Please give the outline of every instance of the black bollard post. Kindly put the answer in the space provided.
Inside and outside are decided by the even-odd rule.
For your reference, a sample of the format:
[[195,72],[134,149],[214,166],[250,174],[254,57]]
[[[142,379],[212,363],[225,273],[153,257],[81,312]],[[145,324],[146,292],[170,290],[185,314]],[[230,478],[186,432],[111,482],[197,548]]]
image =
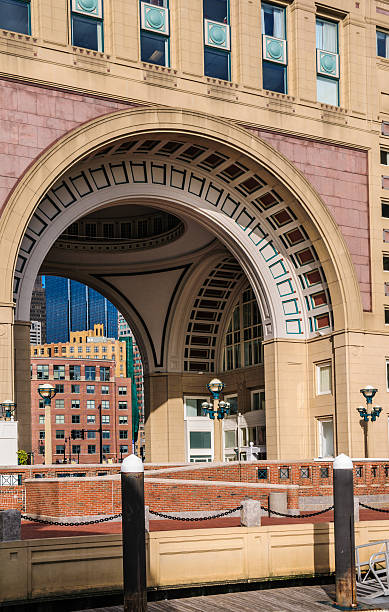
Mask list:
[[335,554],[336,607],[343,610],[351,610],[357,607],[356,592],[355,549],[354,520],[353,464],[350,458],[343,453],[335,458],[333,465],[334,520]]
[[121,467],[122,509],[123,564],[124,606],[124,612],[147,612],[146,570],[145,527],[144,488],[144,469],[142,461],[134,455],[129,455],[123,461]]

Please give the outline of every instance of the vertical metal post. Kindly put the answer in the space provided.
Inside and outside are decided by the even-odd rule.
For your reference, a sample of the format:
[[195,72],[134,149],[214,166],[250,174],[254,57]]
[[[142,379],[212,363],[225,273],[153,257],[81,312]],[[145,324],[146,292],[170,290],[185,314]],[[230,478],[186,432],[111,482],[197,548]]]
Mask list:
[[124,612],[147,612],[146,570],[145,527],[144,488],[144,468],[141,459],[132,454],[124,459],[121,466],[123,552],[123,575],[124,597]]
[[52,442],[51,419],[51,398],[44,398],[45,420],[45,454],[44,461],[45,465],[52,465]]
[[99,431],[98,429],[100,436],[100,464],[104,463],[103,462],[102,442],[102,407],[100,403],[98,407],[99,413]]
[[[215,415],[214,426],[214,460],[220,462],[224,462],[223,449],[223,420],[217,418],[217,415]],[[219,408],[219,399],[213,398],[213,409],[216,413]]]
[[334,519],[335,553],[335,561],[336,603],[337,607],[344,610],[351,610],[357,607],[356,592],[355,549],[354,520],[353,464],[350,458],[341,453],[334,461],[333,466]]

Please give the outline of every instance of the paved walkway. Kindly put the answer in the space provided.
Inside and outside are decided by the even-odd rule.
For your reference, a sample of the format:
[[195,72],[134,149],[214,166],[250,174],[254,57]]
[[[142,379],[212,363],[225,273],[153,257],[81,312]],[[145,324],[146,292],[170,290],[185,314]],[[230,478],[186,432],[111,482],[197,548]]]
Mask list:
[[[332,610],[334,588],[331,584],[327,586],[312,586],[294,587],[215,595],[161,601],[148,604],[148,612],[275,612],[328,612]],[[99,608],[94,610],[89,609],[82,612],[123,612],[123,606],[112,606],[114,607]],[[377,607],[369,606],[361,606],[358,610],[374,610],[378,612],[389,609],[389,602],[383,608],[381,604]]]
[[[121,521],[114,521],[86,526],[76,526],[66,527],[51,525],[44,525],[27,521],[22,521],[22,540],[29,539],[63,537],[112,534],[121,533]],[[150,520],[150,531],[164,531],[188,529],[196,529],[228,527],[235,527],[240,525],[240,519],[237,515],[236,517],[227,517],[202,521],[154,520]],[[311,523],[324,523],[333,522],[333,511],[313,517],[295,519],[291,518],[274,518],[262,517],[262,525],[292,524]],[[385,514],[373,511],[361,509],[360,516],[360,521],[372,521],[389,519],[389,513]]]

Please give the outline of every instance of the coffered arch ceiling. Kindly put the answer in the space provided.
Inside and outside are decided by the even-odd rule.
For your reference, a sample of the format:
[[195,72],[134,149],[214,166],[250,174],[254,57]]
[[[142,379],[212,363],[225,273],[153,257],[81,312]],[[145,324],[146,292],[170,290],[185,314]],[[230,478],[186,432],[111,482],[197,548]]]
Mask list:
[[[42,198],[22,240],[15,272],[14,297],[16,301],[17,318],[26,320],[33,281],[49,249],[69,224],[99,207],[121,202],[143,202],[194,219],[219,238],[231,251],[246,274],[257,296],[264,325],[264,338],[281,337],[307,338],[319,330],[326,332],[332,329],[330,294],[326,278],[315,247],[321,241],[290,191],[267,170],[229,147],[199,138],[178,135],[170,136],[154,134],[150,137],[133,138],[117,142],[89,156],[68,171]],[[105,257],[111,252],[107,245]]]

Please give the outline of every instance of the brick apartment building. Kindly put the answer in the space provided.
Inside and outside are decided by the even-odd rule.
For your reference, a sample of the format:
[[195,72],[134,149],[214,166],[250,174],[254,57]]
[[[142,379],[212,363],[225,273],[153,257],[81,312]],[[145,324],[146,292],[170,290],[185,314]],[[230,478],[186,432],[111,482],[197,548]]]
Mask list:
[[[90,357],[62,356],[54,352],[51,356],[31,356],[31,413],[32,449],[35,463],[44,463],[45,437],[44,406],[38,392],[39,384],[50,383],[55,387],[57,392],[51,403],[51,417],[53,462],[76,461],[82,463],[99,463],[101,454],[102,459],[116,461],[130,452],[132,442],[131,379],[124,376],[116,376],[117,365],[114,358]],[[36,347],[31,347],[33,354]],[[101,425],[101,437],[99,430]]]

